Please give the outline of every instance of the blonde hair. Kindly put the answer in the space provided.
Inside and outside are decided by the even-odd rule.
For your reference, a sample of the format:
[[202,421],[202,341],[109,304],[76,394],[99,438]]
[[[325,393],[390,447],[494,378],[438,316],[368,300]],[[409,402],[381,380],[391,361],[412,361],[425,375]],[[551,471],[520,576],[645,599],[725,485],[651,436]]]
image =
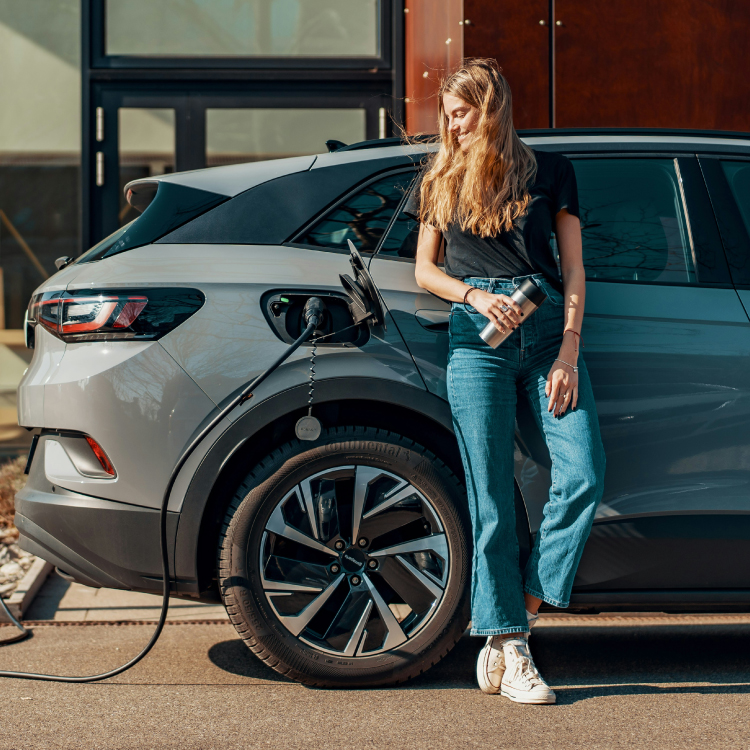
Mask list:
[[[494,59],[466,58],[455,72],[441,82],[438,98],[440,149],[432,159],[421,184],[420,220],[444,232],[450,224],[458,223],[462,230],[484,237],[494,236],[502,230],[510,230],[514,219],[525,213],[531,200],[528,188],[533,183],[537,167],[533,151],[520,140],[513,126],[511,90]],[[462,152],[455,136],[448,129],[448,120],[443,104],[444,93],[456,96],[480,111],[480,118],[467,153]]]

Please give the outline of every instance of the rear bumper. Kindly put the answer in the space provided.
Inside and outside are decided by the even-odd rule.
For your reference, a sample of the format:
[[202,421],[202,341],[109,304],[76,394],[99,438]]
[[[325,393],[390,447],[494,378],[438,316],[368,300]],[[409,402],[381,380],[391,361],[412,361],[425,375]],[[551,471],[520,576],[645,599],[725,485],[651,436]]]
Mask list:
[[[79,493],[51,483],[45,472],[44,450],[46,441],[43,436],[32,462],[27,484],[16,496],[15,505],[16,509],[15,522],[20,534],[19,544],[22,548],[52,563],[81,583],[89,586],[115,588],[158,593],[163,590],[159,530],[160,514],[158,510]],[[168,545],[170,549],[170,568],[174,574],[173,551],[179,513],[169,513],[167,519]],[[186,591],[190,582],[184,580],[182,588],[178,578],[175,594]]]
[[[157,593],[162,591],[162,579],[158,511],[56,489],[48,492],[26,487],[16,497],[16,525],[20,533],[19,543],[22,548],[52,563],[77,581],[89,586],[115,588]],[[178,514],[170,513],[167,518],[169,546],[173,550]]]

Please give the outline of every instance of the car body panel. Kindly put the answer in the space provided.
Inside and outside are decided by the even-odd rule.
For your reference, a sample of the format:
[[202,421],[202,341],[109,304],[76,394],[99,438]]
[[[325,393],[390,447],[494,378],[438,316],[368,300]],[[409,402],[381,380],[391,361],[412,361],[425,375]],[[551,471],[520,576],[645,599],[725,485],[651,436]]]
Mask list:
[[[157,342],[90,342],[65,345],[42,329],[39,333],[32,363],[21,382],[22,407],[28,426],[57,430],[77,431],[93,437],[102,447],[117,471],[117,478],[105,480],[82,476],[70,478],[56,477],[56,483],[68,489],[135,505],[156,508],[160,507],[163,490],[172,467],[199,423],[214,409],[214,405]],[[25,404],[41,402],[42,412]]]
[[284,175],[307,170],[311,168],[317,157],[313,155],[215,167],[139,179],[128,183],[127,187],[145,182],[161,181],[191,187],[225,196],[232,197],[267,181]]

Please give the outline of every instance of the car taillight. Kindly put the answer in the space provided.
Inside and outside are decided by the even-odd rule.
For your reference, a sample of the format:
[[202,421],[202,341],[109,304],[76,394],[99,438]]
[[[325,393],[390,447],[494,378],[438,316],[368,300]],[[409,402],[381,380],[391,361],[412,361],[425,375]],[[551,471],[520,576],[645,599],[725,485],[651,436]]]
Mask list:
[[28,325],[33,327],[38,324],[65,341],[118,340],[151,340],[156,339],[178,326],[203,305],[205,297],[198,289],[168,288],[164,289],[56,292],[39,294],[32,298],[27,315]]

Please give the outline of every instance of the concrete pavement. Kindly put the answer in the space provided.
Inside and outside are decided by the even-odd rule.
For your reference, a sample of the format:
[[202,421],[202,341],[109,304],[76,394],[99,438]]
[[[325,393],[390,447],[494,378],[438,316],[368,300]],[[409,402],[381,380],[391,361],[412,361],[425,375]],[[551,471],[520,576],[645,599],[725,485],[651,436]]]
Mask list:
[[[289,682],[251,655],[228,624],[169,624],[154,651],[132,670],[106,683],[76,685],[0,680],[0,693],[5,709],[0,745],[4,748],[308,748],[465,748],[673,748],[694,747],[747,748],[750,743],[750,618],[720,617],[711,619],[628,618],[597,625],[570,625],[561,617],[535,630],[531,643],[538,665],[558,693],[557,706],[520,706],[500,697],[484,696],[475,686],[473,670],[480,639],[464,638],[442,663],[407,685],[391,689],[346,691],[314,690]],[[103,671],[127,660],[149,639],[150,625],[61,624],[36,627],[32,640],[0,649],[0,665],[6,669],[48,670],[76,674]]]
[[[97,621],[108,622],[150,620],[158,619],[162,597],[150,594],[102,588],[98,589],[67,581],[53,572],[44,584],[25,614],[25,619],[33,621],[82,622]],[[202,604],[180,599],[171,599],[168,619],[172,621],[210,620],[229,621],[223,605]]]

